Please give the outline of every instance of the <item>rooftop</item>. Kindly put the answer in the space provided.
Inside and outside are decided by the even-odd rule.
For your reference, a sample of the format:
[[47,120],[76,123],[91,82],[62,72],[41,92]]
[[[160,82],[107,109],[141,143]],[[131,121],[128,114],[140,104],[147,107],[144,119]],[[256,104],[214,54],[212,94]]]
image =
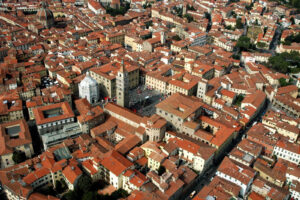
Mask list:
[[32,109],[35,116],[37,126],[38,125],[54,122],[65,119],[71,118],[75,116],[68,102],[60,102],[62,103],[52,104]]

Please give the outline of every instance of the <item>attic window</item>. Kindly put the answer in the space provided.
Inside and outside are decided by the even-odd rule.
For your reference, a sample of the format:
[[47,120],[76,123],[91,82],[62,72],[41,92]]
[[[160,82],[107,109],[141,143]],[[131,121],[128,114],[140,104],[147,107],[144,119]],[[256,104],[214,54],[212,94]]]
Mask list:
[[180,107],[178,107],[178,110],[182,112],[184,112],[184,108]]
[[179,104],[178,106],[178,110],[182,112],[184,112],[188,107],[187,106],[183,104]]

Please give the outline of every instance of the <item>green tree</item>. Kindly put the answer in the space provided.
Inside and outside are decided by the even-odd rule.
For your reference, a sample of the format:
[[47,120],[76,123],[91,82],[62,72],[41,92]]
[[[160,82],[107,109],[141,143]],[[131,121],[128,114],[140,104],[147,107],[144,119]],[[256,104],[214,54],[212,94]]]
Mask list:
[[61,193],[65,191],[67,187],[67,186],[64,180],[63,179],[61,180],[57,180],[55,183],[55,190],[59,193]]
[[82,200],[93,200],[100,199],[100,198],[96,192],[94,191],[88,191],[90,192],[85,192],[82,197]]
[[119,7],[121,8],[116,8],[116,9],[109,7],[109,6],[105,8],[108,15],[109,13],[111,16],[124,15],[130,8],[130,4],[126,2],[125,5],[121,6]]
[[76,189],[77,190],[80,192],[84,193],[90,191],[92,186],[92,182],[91,178],[86,175],[83,175],[79,178]]
[[288,85],[287,81],[285,80],[287,79],[281,78],[280,77],[279,82],[280,86],[283,87]]
[[151,26],[153,25],[153,21],[152,20],[150,21],[145,22],[146,27],[147,29]]
[[182,39],[177,35],[176,35],[172,37],[173,40],[180,41]]
[[240,60],[241,56],[241,54],[239,53],[235,54],[233,54],[232,57],[233,59]]
[[151,4],[147,2],[147,3],[143,5],[144,10],[145,9],[151,7]]
[[122,189],[119,189],[115,191],[111,194],[110,199],[116,199],[125,198],[129,196],[128,192],[125,190],[121,188]]
[[267,31],[268,27],[264,27],[264,36]]
[[231,13],[234,19],[235,18],[237,17],[237,15],[233,10],[232,13]]
[[189,23],[193,21],[194,20],[192,16],[189,14],[185,14],[183,17],[187,19]]
[[233,30],[235,29],[231,27],[233,26],[229,25],[224,27],[226,28],[225,29],[229,30]]
[[19,163],[24,162],[26,160],[26,156],[24,152],[22,151],[14,151],[13,153],[13,157],[12,158],[14,162],[18,164]]
[[249,49],[251,44],[250,39],[249,37],[245,36],[241,36],[238,40],[236,44],[237,47],[241,48],[241,49],[246,51],[247,50]]
[[236,21],[236,27],[237,29],[241,29],[245,27],[244,26],[242,22],[241,18],[237,18]]
[[55,188],[58,193],[60,193],[64,190],[62,190],[62,185],[60,181],[58,179],[55,183]]
[[287,83],[286,79],[282,78],[280,78],[279,81],[280,87],[286,87],[284,86],[292,85],[294,81],[291,77]]
[[254,4],[252,2],[250,5],[246,5],[245,7],[249,12],[251,10]]
[[240,94],[236,96],[235,100],[234,105],[240,106],[242,101],[243,101],[244,97],[244,95]]
[[74,191],[70,191],[66,193],[65,193],[62,198],[62,200],[70,200],[79,199],[78,196],[78,194]]
[[292,6],[293,7],[298,9],[299,12],[300,8],[300,0],[291,0],[287,2],[289,3],[288,4]]
[[285,38],[284,45],[291,45],[291,43],[295,42],[296,43],[300,43],[300,33],[296,34],[298,35],[289,35],[289,36]]
[[195,9],[192,4],[191,6],[189,5],[187,5],[187,10],[195,11]]
[[204,13],[206,19],[210,19],[210,14],[207,12]]
[[288,71],[288,63],[283,57],[279,55],[280,56],[274,56],[269,58],[269,63],[268,63],[271,68],[279,72],[283,73],[287,73]]
[[257,47],[261,48],[265,48],[267,45],[266,44],[262,42],[258,42],[257,45]]
[[267,64],[268,67],[271,68],[276,71],[283,73],[291,73],[289,72],[298,73],[296,72],[300,71],[300,54],[297,52],[293,51],[289,53],[285,52],[278,54],[275,55],[269,58],[269,60]]
[[176,13],[177,16],[182,17],[183,12],[183,8],[181,7],[174,7],[174,9]]
[[164,172],[165,174],[166,168],[165,167],[161,165],[158,170],[158,175],[161,176]]
[[295,20],[294,17],[291,17],[290,19],[293,26],[295,24]]

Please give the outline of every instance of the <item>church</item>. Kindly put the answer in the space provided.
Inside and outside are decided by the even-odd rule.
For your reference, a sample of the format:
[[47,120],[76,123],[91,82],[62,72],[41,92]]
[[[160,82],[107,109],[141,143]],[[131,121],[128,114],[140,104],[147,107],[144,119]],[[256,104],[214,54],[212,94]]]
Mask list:
[[99,101],[99,89],[98,84],[90,75],[88,71],[86,74],[86,77],[80,82],[79,87],[79,94],[80,98],[86,98],[91,104],[95,103]]

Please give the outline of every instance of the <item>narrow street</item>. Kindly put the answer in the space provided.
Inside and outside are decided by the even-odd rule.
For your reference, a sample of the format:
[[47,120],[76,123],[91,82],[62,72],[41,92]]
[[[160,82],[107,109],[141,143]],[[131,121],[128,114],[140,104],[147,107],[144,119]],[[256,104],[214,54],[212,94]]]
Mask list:
[[265,114],[270,107],[271,105],[271,103],[267,100],[263,108],[258,114],[245,128],[241,130],[237,138],[231,146],[230,145],[226,152],[224,152],[223,157],[219,162],[214,164],[214,166],[211,166],[208,170],[203,173],[203,175],[198,177],[196,186],[192,187],[184,194],[181,196],[186,200],[190,200],[190,194],[194,191],[196,191],[194,196],[201,191],[201,190],[204,186],[209,184],[213,177],[214,177],[219,165],[220,165],[224,157],[234,148],[239,144],[242,139],[246,134],[248,130],[252,127],[255,122],[260,121],[261,121],[262,116]]

